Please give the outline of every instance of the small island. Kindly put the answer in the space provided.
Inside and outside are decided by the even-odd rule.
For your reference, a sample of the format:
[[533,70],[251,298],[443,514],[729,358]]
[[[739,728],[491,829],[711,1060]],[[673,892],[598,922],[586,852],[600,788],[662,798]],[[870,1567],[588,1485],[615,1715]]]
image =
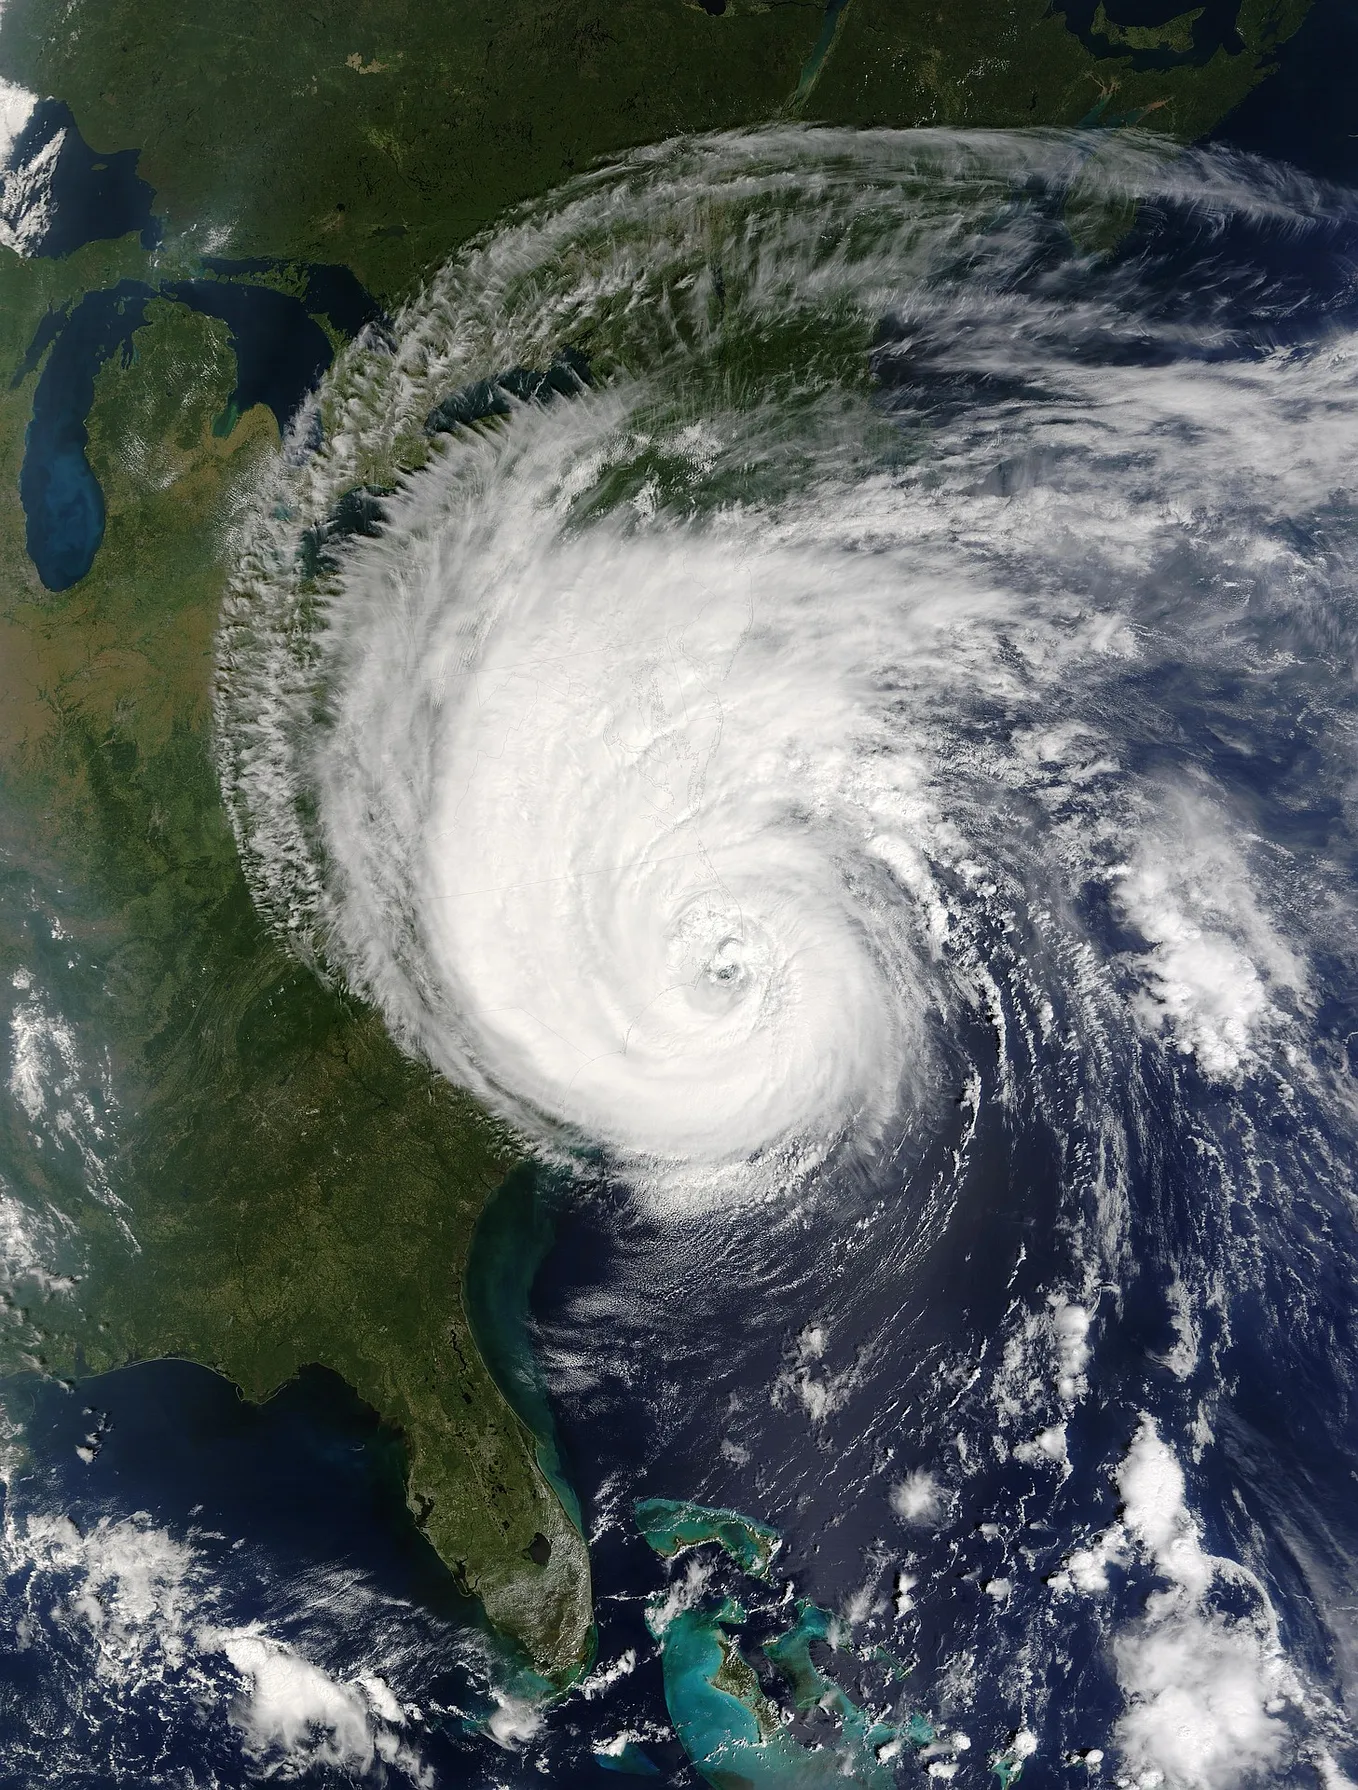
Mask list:
[[711,1507],[680,1500],[651,1498],[638,1501],[633,1508],[638,1527],[648,1543],[663,1558],[672,1558],[685,1550],[709,1543],[717,1543],[746,1574],[759,1579],[767,1579],[772,1559],[782,1542],[776,1530],[732,1510]]

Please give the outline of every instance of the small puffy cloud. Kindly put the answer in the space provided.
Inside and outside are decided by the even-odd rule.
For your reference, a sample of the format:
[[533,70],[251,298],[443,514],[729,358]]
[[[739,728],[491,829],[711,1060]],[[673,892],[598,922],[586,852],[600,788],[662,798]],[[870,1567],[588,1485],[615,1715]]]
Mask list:
[[61,1625],[83,1629],[98,1647],[98,1671],[108,1679],[132,1682],[139,1676],[182,1664],[191,1638],[188,1626],[203,1592],[193,1550],[153,1524],[145,1512],[123,1519],[104,1517],[83,1533],[67,1516],[46,1512],[6,1529],[3,1563],[23,1566],[65,1593],[54,1601],[54,1617]]
[[1030,1441],[1017,1445],[1014,1450],[1015,1457],[1031,1465],[1049,1464],[1068,1469],[1067,1430],[1065,1423],[1046,1428]]
[[933,1474],[920,1467],[892,1488],[890,1499],[892,1510],[902,1522],[912,1526],[930,1526],[936,1523],[942,1515],[946,1500],[945,1490]]
[[838,1373],[827,1370],[816,1371],[827,1353],[830,1332],[822,1322],[810,1323],[799,1333],[792,1351],[790,1364],[778,1377],[772,1391],[772,1403],[781,1409],[794,1399],[804,1407],[813,1425],[819,1424],[842,1405],[856,1382],[856,1372],[852,1367]]
[[574,1687],[575,1693],[589,1700],[610,1690],[614,1684],[634,1671],[637,1664],[637,1654],[635,1648],[628,1648],[607,1665],[596,1666],[595,1670],[580,1680]]
[[1073,1551],[1066,1561],[1063,1570],[1050,1581],[1055,1590],[1076,1590],[1088,1596],[1103,1592],[1109,1588],[1108,1566],[1125,1559],[1125,1532],[1121,1524],[1115,1524],[1101,1534],[1087,1547]]
[[1060,1397],[1067,1403],[1073,1402],[1085,1389],[1084,1373],[1090,1357],[1089,1333],[1091,1326],[1091,1314],[1083,1305],[1069,1301],[1059,1295],[1051,1299],[1051,1324],[1056,1349],[1058,1373],[1057,1384]]

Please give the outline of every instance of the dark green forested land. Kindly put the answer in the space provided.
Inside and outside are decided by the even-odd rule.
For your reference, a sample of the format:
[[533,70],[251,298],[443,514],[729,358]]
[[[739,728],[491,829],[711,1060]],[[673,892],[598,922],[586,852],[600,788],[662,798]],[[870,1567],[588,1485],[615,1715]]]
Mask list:
[[1300,25],[1308,0],[1241,0],[1232,47],[1194,42],[1199,6],[1157,30],[1121,30],[1099,6],[1090,29],[1078,35],[1046,0],[857,0],[827,12],[816,0],[729,0],[719,17],[686,0],[307,0],[282,10],[274,0],[239,0],[231,9],[149,0],[8,0],[0,44],[0,74],[70,102],[85,138],[101,152],[136,146],[171,237],[202,245],[228,227],[232,253],[347,262],[373,291],[392,298],[508,204],[550,188],[602,155],[675,133],[726,128],[786,115],[850,124],[1012,126],[1137,118],[1185,139],[1207,131],[1264,76],[1276,45]]

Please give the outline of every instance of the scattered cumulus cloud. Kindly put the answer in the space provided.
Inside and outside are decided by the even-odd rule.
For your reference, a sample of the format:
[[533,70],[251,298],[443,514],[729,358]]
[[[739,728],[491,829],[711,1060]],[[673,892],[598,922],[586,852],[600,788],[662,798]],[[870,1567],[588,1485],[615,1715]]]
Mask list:
[[636,1669],[637,1657],[635,1649],[628,1648],[606,1665],[600,1665],[576,1684],[574,1688],[576,1693],[590,1700],[606,1692],[621,1679],[630,1675]]
[[1191,1295],[1181,1279],[1176,1279],[1169,1289],[1170,1316],[1175,1338],[1173,1345],[1162,1359],[1165,1366],[1179,1379],[1188,1379],[1196,1368],[1199,1356],[1200,1338]]
[[487,1724],[487,1732],[497,1744],[508,1750],[517,1750],[535,1737],[542,1727],[543,1719],[541,1705],[525,1698],[517,1697],[497,1690],[494,1694],[496,1706]]
[[[49,1014],[37,997],[16,1004],[10,1020],[11,1063],[8,1084],[11,1095],[31,1123],[38,1122],[52,1099],[66,1091],[79,1071],[79,1054],[73,1032],[61,1018]],[[19,985],[24,993],[31,987],[25,975]]]
[[7,1511],[0,1535],[0,1573],[23,1586],[29,1613],[20,1623],[21,1644],[31,1644],[39,1629],[55,1630],[65,1642],[63,1672],[76,1674],[88,1719],[117,1726],[150,1705],[168,1716],[178,1696],[187,1696],[197,1713],[219,1709],[225,1724],[239,1735],[245,1755],[262,1776],[289,1780],[326,1766],[356,1778],[395,1771],[421,1788],[433,1781],[407,1734],[407,1714],[386,1679],[372,1669],[341,1677],[291,1643],[268,1634],[260,1625],[232,1626],[222,1623],[221,1594],[193,1542],[175,1537],[142,1512],[129,1517],[104,1516],[83,1528],[63,1513]]
[[0,1181],[0,1284],[11,1286],[24,1282],[35,1287],[45,1295],[70,1293],[76,1283],[71,1276],[58,1271],[56,1264],[70,1246],[71,1225],[52,1207],[41,1213],[19,1199],[7,1185]]
[[433,1785],[432,1775],[398,1733],[404,1713],[385,1681],[371,1673],[341,1682],[285,1644],[253,1628],[234,1631],[204,1630],[197,1639],[205,1651],[222,1652],[245,1682],[245,1689],[230,1705],[230,1718],[243,1734],[248,1754],[270,1775],[294,1778],[323,1765],[364,1776],[379,1762],[399,1768],[415,1785]]
[[[1122,1506],[1121,1519],[1069,1558],[1051,1583],[1055,1590],[1099,1596],[1110,1588],[1110,1568],[1149,1567],[1157,1581],[1140,1616],[1116,1633],[1111,1647],[1125,1707],[1114,1732],[1120,1758],[1129,1773],[1117,1782],[1143,1790],[1236,1790],[1273,1772],[1296,1753],[1294,1718],[1305,1702],[1301,1686],[1279,1643],[1273,1606],[1263,1585],[1238,1563],[1208,1553],[1199,1523],[1187,1505],[1184,1472],[1150,1416],[1144,1416],[1116,1475]],[[1229,1614],[1215,1594],[1228,1586],[1232,1594]]]
[[664,1593],[651,1599],[646,1610],[646,1625],[654,1638],[661,1641],[676,1618],[685,1611],[694,1608],[705,1596],[713,1577],[715,1562],[696,1556],[686,1556],[684,1572],[672,1577]]
[[1216,1081],[1237,1081],[1251,1067],[1265,1038],[1283,1024],[1286,1007],[1307,999],[1307,966],[1280,936],[1260,903],[1243,857],[1224,835],[1221,819],[1203,803],[1183,802],[1174,829],[1147,835],[1135,855],[1114,874],[1114,903],[1121,919],[1144,938],[1147,949],[1132,960],[1141,986],[1132,1003],[1135,1015],[1149,1033],[1167,1037],[1178,1052],[1194,1057],[1203,1073]]
[[52,208],[51,180],[66,136],[65,130],[56,131],[25,160],[16,159],[16,146],[37,105],[36,96],[8,81],[0,80],[0,247],[24,255],[33,254],[50,227]]
[[1018,1432],[1023,1438],[1013,1444],[1013,1455],[1030,1465],[1050,1465],[1068,1471],[1067,1416],[1087,1392],[1093,1318],[1089,1307],[1059,1291],[1049,1295],[1043,1308],[1023,1310],[1007,1340],[991,1393],[1002,1434]]
[[1015,1457],[1031,1465],[1048,1464],[1058,1466],[1068,1470],[1067,1431],[1065,1422],[1046,1428],[1030,1441],[1018,1444],[1014,1450]]
[[1050,1319],[1057,1355],[1057,1389],[1062,1402],[1073,1403],[1086,1389],[1085,1372],[1090,1356],[1089,1335],[1092,1316],[1083,1305],[1069,1301],[1063,1296],[1057,1295],[1050,1299]]
[[789,1365],[778,1377],[773,1387],[772,1402],[779,1408],[795,1401],[801,1404],[813,1425],[820,1423],[843,1404],[858,1380],[853,1367],[836,1372],[822,1365],[829,1343],[829,1331],[823,1323],[812,1323],[804,1328],[796,1340]]
[[112,1189],[107,1163],[116,1110],[108,1053],[91,1064],[83,1055],[74,1029],[61,1014],[53,1011],[26,971],[19,971],[11,981],[19,997],[9,1018],[9,1094],[27,1121],[33,1146],[78,1161],[84,1190],[116,1212],[125,1235],[132,1240],[122,1215],[124,1205]]

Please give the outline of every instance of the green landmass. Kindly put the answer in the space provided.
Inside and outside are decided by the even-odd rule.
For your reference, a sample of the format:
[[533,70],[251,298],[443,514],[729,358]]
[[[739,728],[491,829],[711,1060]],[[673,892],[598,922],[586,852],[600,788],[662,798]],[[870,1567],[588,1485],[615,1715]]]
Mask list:
[[[243,0],[228,13],[160,0],[81,0],[58,27],[50,0],[8,0],[0,40],[0,75],[70,103],[86,141],[100,151],[137,147],[170,241],[221,253],[346,262],[375,293],[394,298],[509,204],[549,189],[604,155],[674,134],[734,127],[785,115],[850,124],[981,126],[1076,125],[1092,117],[1140,120],[1184,140],[1209,130],[1268,73],[1276,47],[1300,25],[1309,0],[1242,0],[1236,24],[1243,51],[1220,51],[1203,66],[1136,67],[1139,34],[1109,35],[1105,54],[1086,47],[1047,0],[851,0],[838,12],[813,0],[732,0],[717,17],[692,0],[473,0],[452,10],[423,0],[300,0],[283,25],[270,0]],[[1169,45],[1189,29],[1183,18],[1164,30]]]
[[1144,51],[1168,50],[1181,54],[1189,53],[1193,44],[1193,27],[1206,8],[1200,7],[1182,14],[1162,25],[1150,27],[1120,26],[1109,18],[1103,0],[1099,2],[1093,20],[1092,35],[1106,40],[1111,44]]
[[[251,411],[225,439],[213,430],[236,377],[223,325],[155,300],[127,365],[111,360],[98,375],[88,454],[105,492],[108,531],[91,575],[59,597],[41,590],[24,553],[16,464],[33,377],[3,395],[0,482],[0,651],[5,795],[40,825],[33,861],[54,861],[84,889],[82,918],[61,914],[75,949],[97,961],[102,995],[88,1016],[110,1050],[119,1109],[110,1117],[110,1184],[125,1204],[121,1210],[54,1180],[51,1157],[15,1116],[5,1153],[21,1183],[78,1220],[85,1253],[76,1290],[31,1307],[11,1336],[11,1363],[30,1356],[51,1372],[80,1376],[139,1359],[180,1355],[214,1367],[259,1400],[313,1361],[336,1370],[405,1437],[411,1503],[439,1554],[543,1675],[567,1677],[590,1653],[591,1609],[585,1546],[536,1464],[536,1438],[500,1395],[472,1341],[459,1290],[478,1215],[517,1159],[514,1149],[465,1096],[395,1049],[376,1015],[326,989],[271,942],[253,911],[217,792],[208,729],[213,635],[231,516],[278,437],[267,411]],[[0,262],[0,314],[14,360],[72,267]]]
[[1235,26],[1245,47],[1234,55],[1221,48],[1203,66],[1139,67],[1139,43],[1116,41],[1096,55],[1068,28],[1062,13],[1042,0],[954,0],[949,4],[902,5],[899,0],[849,0],[826,63],[807,101],[809,112],[839,121],[881,125],[1015,126],[1135,123],[1182,141],[1197,139],[1225,117],[1270,70],[1276,49],[1301,26],[1310,0],[1242,0]]
[[[216,787],[209,736],[214,634],[236,517],[278,439],[268,413],[227,414],[234,373],[222,325],[155,301],[130,357],[102,369],[90,421],[90,457],[108,502],[107,537],[88,578],[58,597],[41,589],[26,553],[17,484],[36,373],[10,383],[47,311],[118,280],[197,272],[206,253],[343,263],[389,304],[501,211],[622,148],[667,136],[785,118],[886,125],[1011,126],[1139,121],[1181,141],[1206,131],[1266,75],[1276,47],[1300,25],[1308,0],[1242,0],[1239,53],[1152,69],[1145,58],[1189,45],[1193,14],[1146,36],[1100,17],[1105,50],[1095,54],[1043,0],[954,0],[953,4],[731,0],[720,17],[687,0],[475,0],[454,10],[417,0],[303,0],[286,14],[255,0],[224,10],[176,0],[8,0],[0,33],[0,76],[67,102],[95,150],[139,148],[166,239],[154,256],[130,238],[45,262],[0,252],[0,773],[11,862],[61,892],[66,946],[90,966],[88,1014],[108,1050],[108,1185],[70,1173],[12,1111],[3,1144],[18,1189],[75,1226],[78,1285],[11,1301],[2,1359],[72,1376],[164,1354],[204,1361],[259,1399],[313,1361],[336,1370],[405,1437],[411,1504],[441,1556],[542,1673],[561,1682],[591,1648],[587,1551],[537,1458],[542,1441],[505,1398],[474,1344],[461,1295],[472,1238],[487,1199],[517,1163],[515,1148],[467,1098],[397,1052],[373,1014],[319,983],[278,949],[253,913]],[[776,1536],[731,1514],[672,1505],[654,1524],[677,1548],[710,1538],[765,1572]],[[1128,221],[1073,210],[1072,227],[1094,246],[1114,241]],[[714,1674],[738,1670],[711,1633],[700,1647]],[[300,293],[300,274],[259,275]]]
[[640,1532],[658,1555],[667,1559],[696,1546],[712,1543],[719,1544],[744,1572],[755,1578],[766,1578],[781,1538],[773,1528],[732,1510],[708,1507],[682,1500],[652,1498],[636,1501],[633,1512]]
[[576,1493],[567,1479],[559,1454],[555,1423],[540,1365],[532,1348],[530,1298],[532,1283],[554,1240],[555,1228],[539,1194],[540,1169],[532,1161],[521,1164],[501,1182],[478,1216],[463,1271],[462,1304],[475,1348],[497,1385],[535,1440],[535,1460],[576,1530],[583,1533],[583,1519]]

